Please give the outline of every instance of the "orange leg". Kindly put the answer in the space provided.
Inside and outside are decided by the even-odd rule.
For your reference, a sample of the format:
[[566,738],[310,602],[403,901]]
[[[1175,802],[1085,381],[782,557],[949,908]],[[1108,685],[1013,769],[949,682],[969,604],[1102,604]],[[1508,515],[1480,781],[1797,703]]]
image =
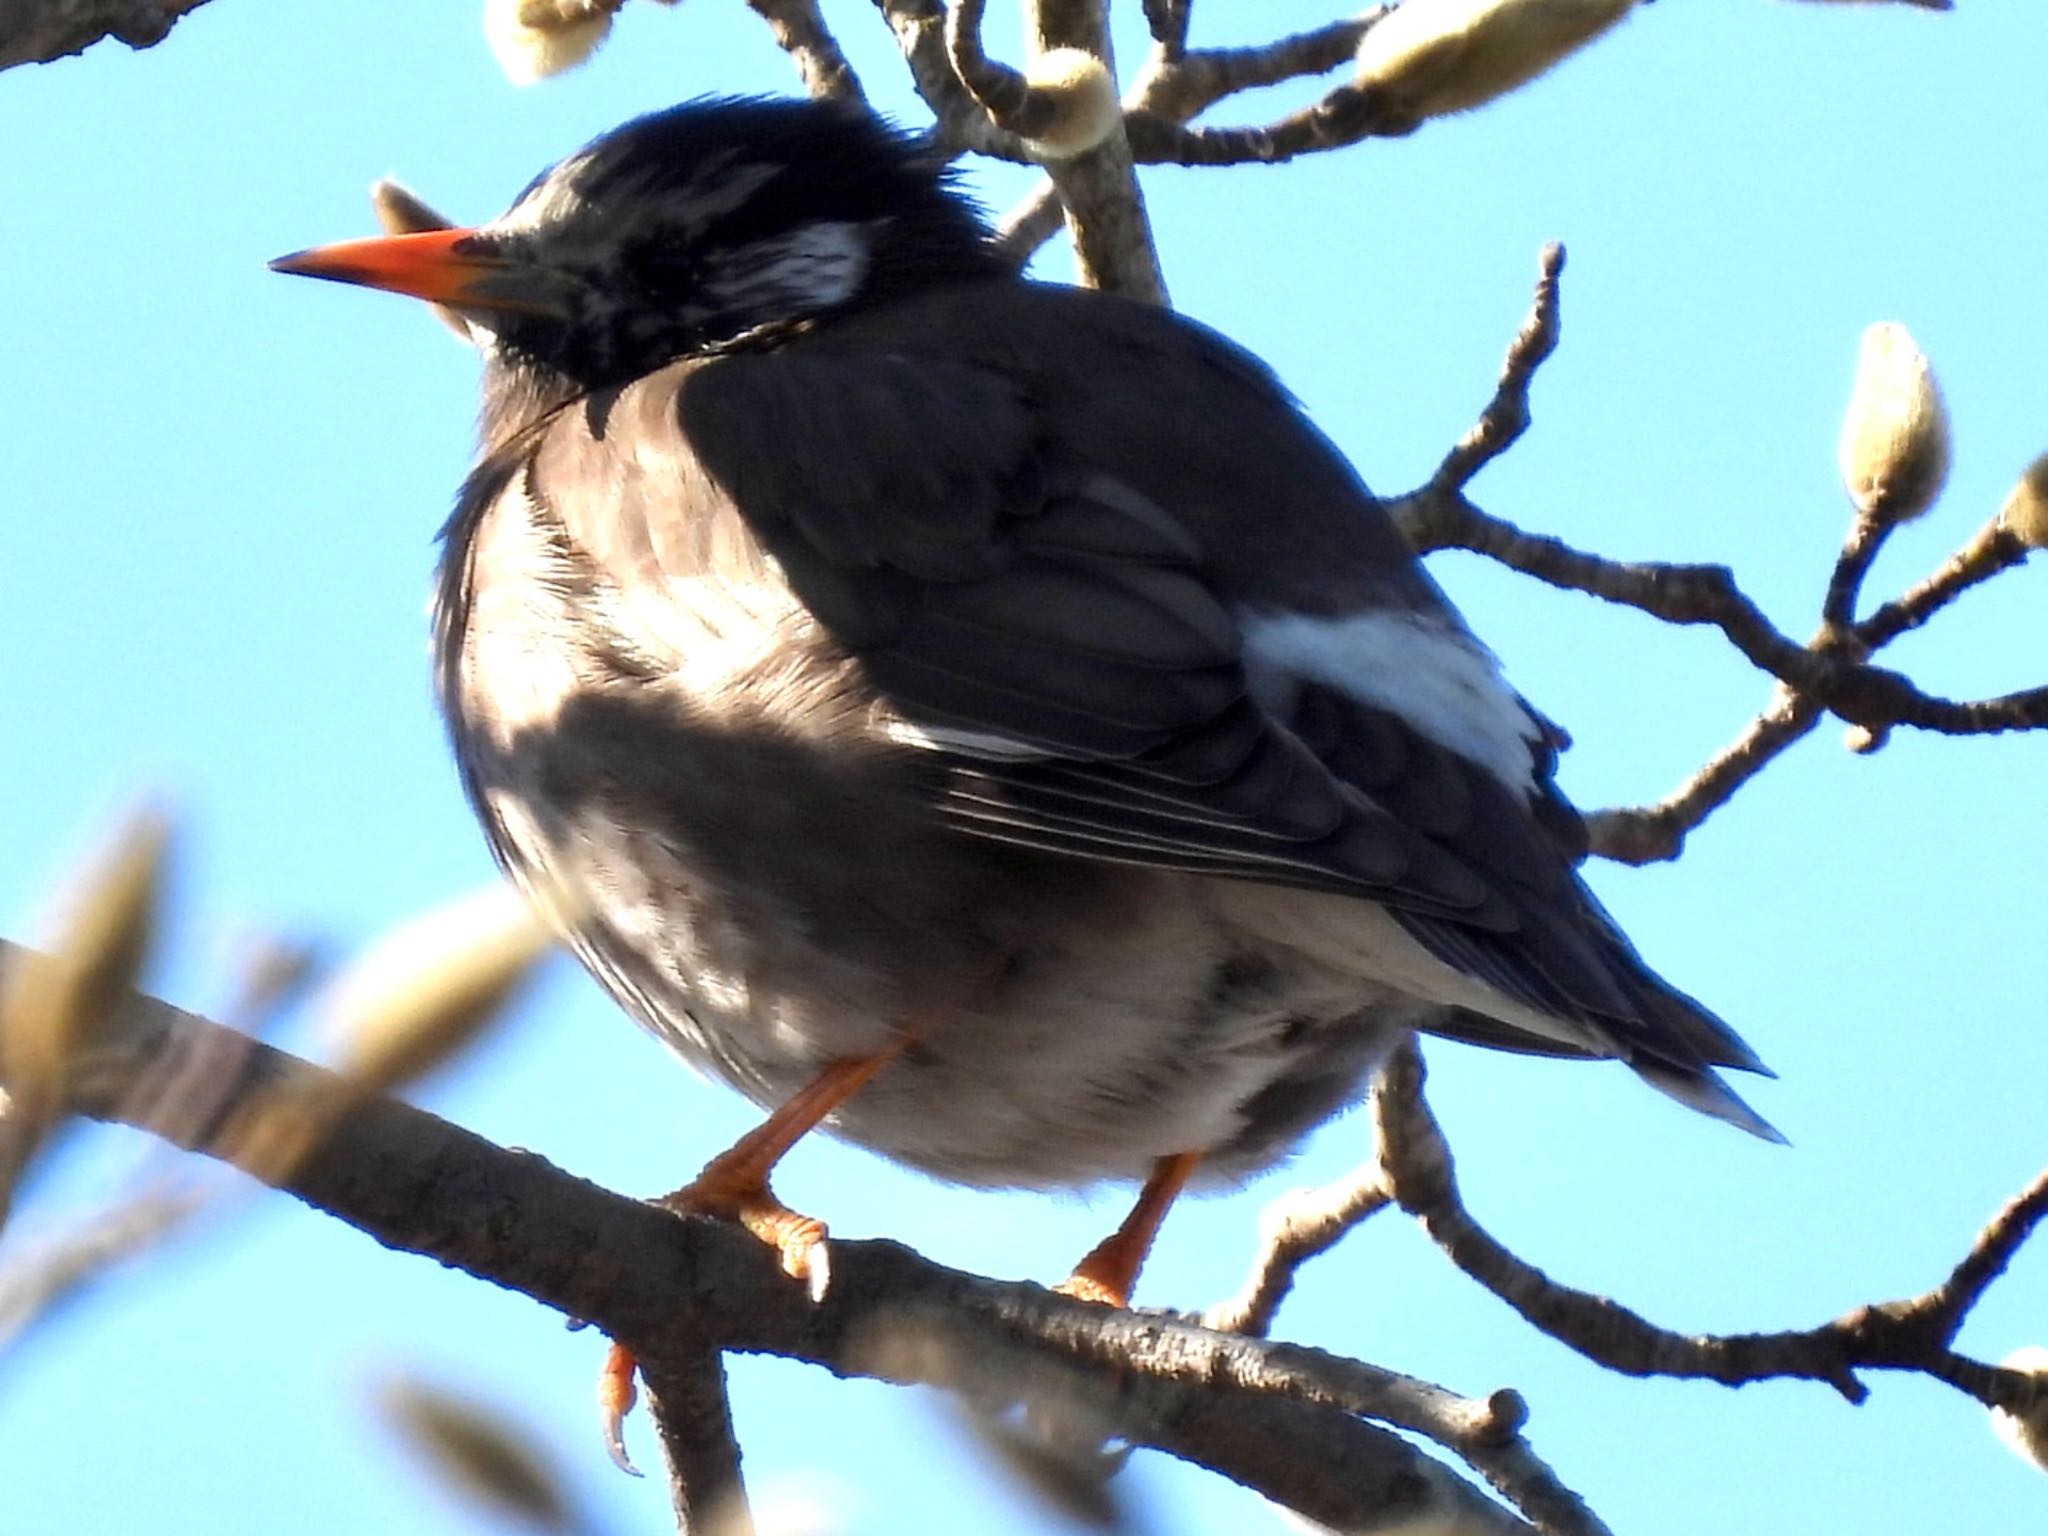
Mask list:
[[1170,1206],[1186,1184],[1201,1160],[1200,1152],[1185,1152],[1157,1159],[1123,1225],[1082,1259],[1068,1280],[1055,1288],[1064,1295],[1117,1307],[1124,1307]]
[[[654,1202],[676,1212],[735,1220],[778,1252],[785,1272],[807,1283],[814,1299],[822,1298],[829,1278],[825,1223],[787,1207],[772,1191],[767,1180],[774,1167],[794,1145],[910,1045],[916,1034],[905,1031],[888,1047],[872,1056],[846,1059],[831,1064],[725,1152],[712,1159],[690,1183]],[[636,1399],[634,1356],[624,1346],[613,1343],[600,1373],[598,1395],[607,1448],[616,1464],[634,1472],[624,1450],[621,1427]]]
[[692,1182],[655,1202],[681,1214],[702,1214],[736,1221],[778,1251],[785,1272],[809,1283],[814,1296],[821,1296],[829,1277],[824,1246],[826,1228],[822,1222],[788,1208],[771,1190],[767,1179],[777,1163],[805,1135],[854,1094],[909,1045],[912,1036],[905,1034],[887,1049],[872,1056],[835,1061],[729,1149],[711,1160]]

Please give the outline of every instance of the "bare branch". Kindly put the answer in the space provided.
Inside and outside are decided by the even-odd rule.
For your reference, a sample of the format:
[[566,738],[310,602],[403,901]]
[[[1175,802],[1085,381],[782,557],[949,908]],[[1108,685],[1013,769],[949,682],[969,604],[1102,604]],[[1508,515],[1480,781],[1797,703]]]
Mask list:
[[[1273,85],[1304,75],[1321,74],[1348,61],[1366,29],[1388,9],[1382,5],[1360,16],[1255,47],[1177,52],[1162,45],[1155,50],[1124,99],[1127,131],[1133,115],[1178,124],[1189,120],[1232,93]],[[1061,225],[1061,209],[1050,179],[1027,195],[999,221],[997,244],[1021,266]],[[1186,8],[1179,8],[1179,21],[1185,26]],[[1148,159],[1134,150],[1134,159]]]
[[1239,1294],[1212,1307],[1203,1315],[1204,1326],[1223,1332],[1266,1336],[1302,1265],[1332,1248],[1344,1235],[1392,1203],[1392,1194],[1377,1163],[1370,1161],[1325,1187],[1296,1190],[1269,1204],[1260,1217],[1261,1245]]
[[876,0],[909,68],[913,86],[936,119],[936,136],[941,147],[951,153],[970,151],[1020,163],[1031,161],[1019,138],[999,130],[963,84],[952,63],[945,40],[946,9],[936,0]]
[[1635,865],[1674,859],[1681,853],[1686,836],[1785,749],[1811,732],[1821,717],[1821,708],[1810,700],[1796,697],[1782,685],[1774,689],[1770,702],[1737,737],[1668,797],[1649,807],[1603,809],[1586,816],[1590,850],[1599,856]]
[[1158,51],[1141,79],[1144,99],[1132,104],[1179,123],[1192,119],[1231,94],[1277,85],[1292,79],[1323,74],[1350,62],[1364,33],[1391,7],[1378,5],[1358,16],[1252,47],[1192,50],[1177,57]]
[[997,220],[994,245],[1021,268],[1063,225],[1063,211],[1057,192],[1047,178]]
[[1484,466],[1514,444],[1530,425],[1529,395],[1537,369],[1554,352],[1560,333],[1560,280],[1567,253],[1559,242],[1546,243],[1539,257],[1539,275],[1528,314],[1509,346],[1495,393],[1474,426],[1445,457],[1429,485],[1438,494],[1461,492]]
[[823,18],[816,0],[745,0],[749,7],[767,23],[777,43],[791,58],[807,93],[812,97],[862,103],[865,99],[860,82]]
[[1897,599],[1883,605],[1855,627],[1858,641],[1871,652],[1925,623],[1933,614],[1968,590],[2026,560],[2031,547],[1993,519],[1931,575]]
[[[1132,147],[1121,124],[1099,145],[1077,156],[1052,162],[1046,167],[1066,210],[1068,228],[1075,247],[1077,278],[1080,283],[1160,304],[1168,303],[1167,289],[1134,168]],[[1105,0],[1036,0],[1032,22],[1038,49],[1075,48],[1096,57],[1114,77],[1114,59],[1107,22]]]
[[1034,91],[1024,75],[987,57],[979,34],[986,0],[957,0],[947,9],[944,31],[947,55],[960,82],[998,128],[1022,138],[1038,138],[1050,124],[1056,109],[1046,92]]
[[206,0],[13,0],[0,14],[0,70],[24,63],[46,63],[78,53],[108,37],[137,49],[152,47],[168,36],[176,22],[200,6]]
[[1933,575],[1859,624],[1852,618],[1866,573],[1894,522],[1857,515],[1828,581],[1820,630],[1802,646],[1774,627],[1723,566],[1616,562],[1528,532],[1478,510],[1463,492],[1477,472],[1515,442],[1531,423],[1529,395],[1537,369],[1557,346],[1563,250],[1548,245],[1532,306],[1507,353],[1496,391],[1474,428],[1448,453],[1427,486],[1388,505],[1403,533],[1418,551],[1467,548],[1543,581],[1638,609],[1671,624],[1713,624],[1752,663],[1778,681],[1768,703],[1734,740],[1664,800],[1645,807],[1606,809],[1587,816],[1591,852],[1635,865],[1677,857],[1686,836],[1787,747],[1811,732],[1826,711],[1851,724],[1854,750],[1873,751],[1896,725],[1960,735],[2048,726],[2048,687],[1971,702],[1929,695],[1899,673],[1869,665],[1868,657],[1964,592],[2025,559],[2030,546],[1995,516]]
[[1170,60],[1178,59],[1185,53],[1192,0],[1141,0],[1141,7],[1158,51],[1164,57]]
[[1458,1192],[1451,1152],[1423,1096],[1423,1058],[1410,1042],[1389,1062],[1375,1085],[1372,1099],[1378,1156],[1395,1197],[1453,1263],[1541,1330],[1609,1369],[1632,1375],[1710,1379],[1731,1386],[1778,1377],[1826,1382],[1852,1403],[1864,1402],[1869,1390],[1855,1373],[1867,1369],[1907,1370],[1939,1379],[1987,1405],[2025,1414],[2043,1390],[2032,1376],[1956,1355],[1948,1346],[1963,1319],[2048,1210],[2048,1172],[1992,1218],[1946,1283],[1920,1297],[1862,1307],[1812,1329],[1763,1334],[1685,1335],[1661,1329],[1624,1305],[1559,1283],[1503,1247],[1470,1215]]
[[1969,1250],[1945,1281],[1902,1306],[1901,1311],[1925,1322],[1945,1343],[1954,1339],[1968,1315],[1992,1283],[1998,1279],[2036,1227],[2048,1214],[2048,1170],[2044,1170],[2034,1181],[1997,1212],[1978,1233]]

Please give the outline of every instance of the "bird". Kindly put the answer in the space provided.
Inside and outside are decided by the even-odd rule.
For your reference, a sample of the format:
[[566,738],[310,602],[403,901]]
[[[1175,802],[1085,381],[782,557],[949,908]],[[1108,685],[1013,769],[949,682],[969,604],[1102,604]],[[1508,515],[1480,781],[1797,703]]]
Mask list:
[[1132,1216],[1074,1271],[1072,1293],[1122,1304],[1167,1207],[1186,1183],[1233,1186],[1282,1159],[1316,1126],[1361,1098],[1376,1066],[1417,1031],[1530,1054],[1616,1061],[1694,1109],[1778,1140],[1717,1070],[1768,1071],[1727,1024],[1649,968],[1582,880],[1586,827],[1555,782],[1563,734],[1520,695],[1399,534],[1386,507],[1258,358],[1170,308],[1025,277],[1001,252],[934,141],[838,102],[719,97],[637,117],[547,170],[488,223],[325,245],[272,263],[280,271],[404,293],[454,311],[484,346],[479,452],[443,530],[433,609],[434,671],[461,779],[496,857],[612,998],[678,1055],[762,1105],[768,1119],[670,1200],[746,1223],[800,1276],[822,1269],[824,1228],[771,1193],[775,1161],[815,1127],[948,1182],[1045,1189],[1137,1181]]

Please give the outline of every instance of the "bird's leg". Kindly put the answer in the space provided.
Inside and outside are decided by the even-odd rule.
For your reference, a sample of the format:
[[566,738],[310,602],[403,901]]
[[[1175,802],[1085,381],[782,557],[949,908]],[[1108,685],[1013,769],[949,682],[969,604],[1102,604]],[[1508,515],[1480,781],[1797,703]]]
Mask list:
[[[653,1202],[678,1213],[734,1220],[778,1251],[784,1271],[806,1283],[814,1300],[822,1298],[829,1276],[824,1222],[788,1208],[772,1191],[767,1180],[775,1165],[801,1139],[911,1044],[918,1031],[905,1029],[891,1044],[873,1055],[835,1061],[731,1147],[711,1160],[689,1184]],[[635,1471],[624,1449],[621,1427],[636,1399],[636,1363],[631,1351],[614,1341],[600,1373],[598,1395],[607,1448],[614,1462],[629,1472]]]
[[791,1210],[774,1195],[767,1180],[774,1167],[790,1149],[909,1045],[913,1034],[905,1032],[881,1052],[834,1062],[726,1151],[713,1158],[690,1183],[654,1202],[682,1214],[696,1214],[735,1220],[778,1251],[784,1270],[793,1277],[808,1282],[815,1298],[821,1297],[829,1276],[823,1245],[827,1230],[821,1221]]
[[1069,1278],[1055,1289],[1062,1294],[1115,1307],[1126,1306],[1141,1268],[1160,1229],[1168,1209],[1189,1180],[1203,1155],[1198,1152],[1182,1152],[1156,1160],[1129,1214],[1119,1228],[1082,1259]]

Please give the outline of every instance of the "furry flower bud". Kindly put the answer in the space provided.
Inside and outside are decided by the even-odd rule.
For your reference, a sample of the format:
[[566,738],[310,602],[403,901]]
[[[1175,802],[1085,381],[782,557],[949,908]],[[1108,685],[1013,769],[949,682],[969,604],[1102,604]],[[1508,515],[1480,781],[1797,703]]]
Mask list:
[[1041,159],[1068,159],[1084,153],[1101,144],[1115,128],[1121,111],[1113,78],[1101,60],[1083,49],[1062,47],[1049,50],[1034,59],[1024,73],[1032,93],[1051,104],[1051,124],[1026,140],[1031,152]]
[[1355,86],[1371,94],[1387,121],[1411,126],[1426,119],[1479,107],[1524,85],[1621,20],[1636,0],[1406,0],[1365,32],[1356,56]]
[[2048,548],[2048,454],[2043,454],[2029,466],[2007,497],[1998,515],[1998,526],[2032,549]]
[[524,86],[584,64],[608,35],[619,0],[486,0],[483,21],[486,41],[505,74],[514,84]]
[[1947,410],[1929,363],[1903,325],[1883,321],[1866,330],[1839,446],[1839,466],[1849,497],[1863,519],[1883,525],[1897,524],[1922,515],[1939,495],[1948,475],[1951,458],[1951,436]]

